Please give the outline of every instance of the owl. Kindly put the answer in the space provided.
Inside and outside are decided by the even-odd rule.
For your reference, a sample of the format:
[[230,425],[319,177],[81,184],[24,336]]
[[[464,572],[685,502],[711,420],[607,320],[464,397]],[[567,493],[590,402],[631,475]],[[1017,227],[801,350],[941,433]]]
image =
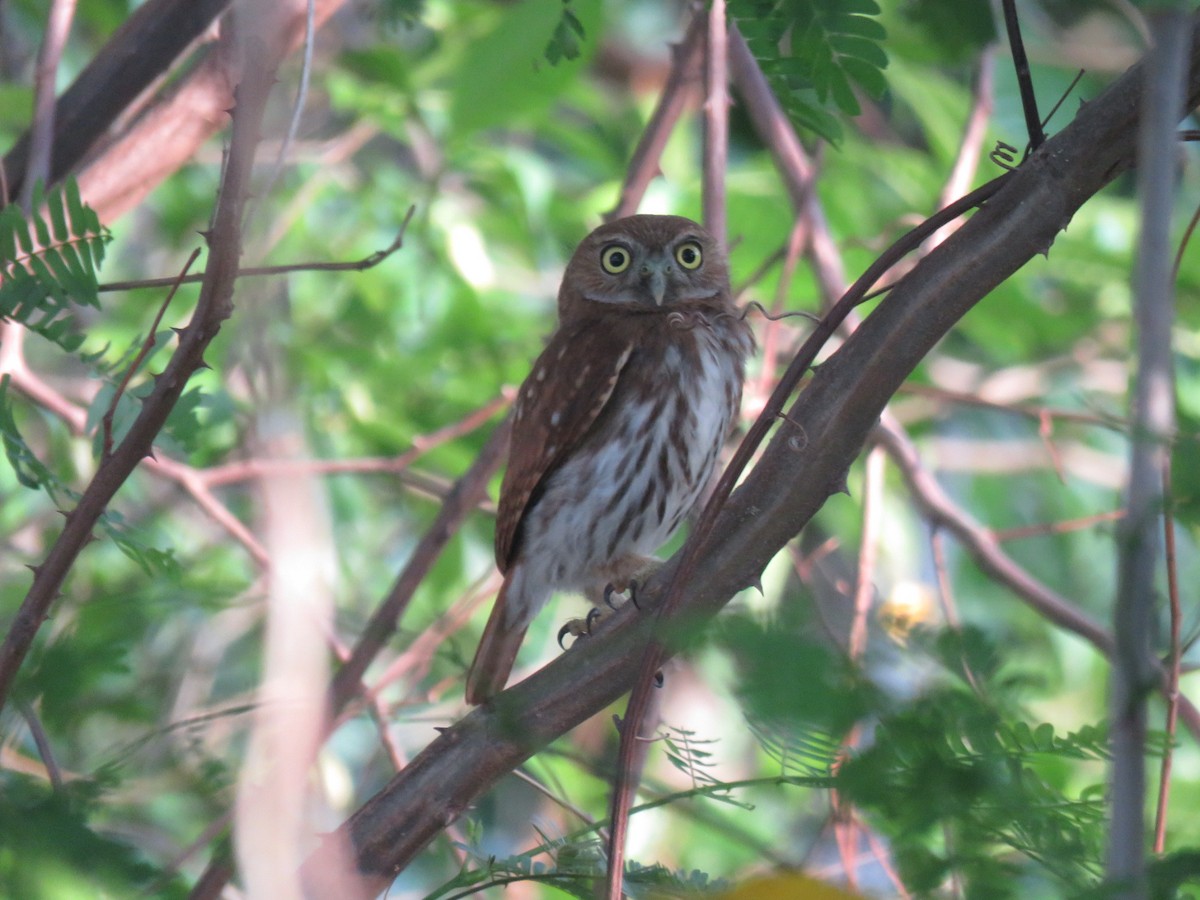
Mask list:
[[678,216],[636,215],[600,226],[582,241],[567,266],[558,295],[558,326],[518,393],[514,408],[509,462],[501,488],[494,553],[504,579],[468,676],[466,698],[477,705],[504,688],[528,625],[555,591],[576,592],[599,604],[609,590],[624,591],[656,565],[653,555],[672,535],[702,497],[739,407],[746,359],[754,347],[752,335],[732,300],[726,257],[716,239],[696,222]]

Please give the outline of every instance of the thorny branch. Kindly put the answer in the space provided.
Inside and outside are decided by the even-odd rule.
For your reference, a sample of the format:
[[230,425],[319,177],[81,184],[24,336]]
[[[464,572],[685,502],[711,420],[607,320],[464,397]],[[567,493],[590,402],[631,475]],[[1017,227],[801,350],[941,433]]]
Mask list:
[[175,280],[157,312],[142,346],[118,384],[108,407],[101,420],[102,438],[102,461],[111,456],[113,444],[112,429],[114,416],[121,398],[133,376],[156,344],[158,328],[166,311],[188,271],[201,252],[198,247],[188,258],[180,274]]
[[67,513],[65,526],[43,563],[35,567],[33,583],[12,622],[0,650],[0,706],[6,701],[14,678],[73,563],[90,538],[91,531],[112,498],[140,462],[150,453],[152,442],[181,395],[191,375],[203,364],[203,353],[232,309],[232,296],[241,244],[241,218],[271,74],[262,68],[265,54],[247,54],[246,76],[238,90],[238,101],[228,163],[218,198],[210,240],[211,253],[197,307],[189,325],[180,332],[180,343],[124,439],[101,465],[73,511]]

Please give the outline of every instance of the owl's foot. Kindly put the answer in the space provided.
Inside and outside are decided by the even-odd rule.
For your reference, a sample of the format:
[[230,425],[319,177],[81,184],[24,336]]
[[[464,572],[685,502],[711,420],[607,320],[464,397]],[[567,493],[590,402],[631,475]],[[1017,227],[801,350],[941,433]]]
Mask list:
[[[578,641],[591,636],[593,627],[598,622],[607,617],[603,610],[592,608],[582,620],[578,618],[569,620],[560,628],[557,637],[558,644],[563,651],[571,649],[563,642],[568,635],[574,638],[571,647]],[[655,687],[662,688],[664,684],[664,675],[661,669],[654,674]],[[610,601],[611,594],[615,592],[610,584],[605,590],[605,601],[613,610],[617,609]],[[635,580],[630,587],[630,600],[634,601]]]
[[[620,588],[612,582],[606,583],[600,595],[606,610],[598,606],[591,609],[585,618],[568,620],[558,632],[558,645],[564,650],[569,649],[563,642],[568,635],[577,640],[591,635],[594,626],[609,615],[609,611],[616,611],[625,604],[617,601],[618,595],[624,595],[637,609],[642,610],[636,599],[640,585],[637,578],[631,578]],[[657,561],[647,561],[653,564],[644,567],[648,572],[658,565]],[[595,598],[595,593],[589,595]]]

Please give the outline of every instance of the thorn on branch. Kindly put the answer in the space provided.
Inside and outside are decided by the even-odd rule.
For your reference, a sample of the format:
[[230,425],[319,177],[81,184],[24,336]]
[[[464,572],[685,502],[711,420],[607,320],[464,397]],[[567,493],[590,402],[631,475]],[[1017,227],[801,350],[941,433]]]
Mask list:
[[[103,438],[102,463],[111,457],[113,450],[112,426],[117,406],[132,378],[157,343],[156,335],[166,310],[174,297],[183,279],[200,254],[200,249],[196,248],[190,255],[156,314],[151,326],[146,340],[120,382],[107,409],[104,414],[101,421]],[[156,386],[160,376],[154,376]]]

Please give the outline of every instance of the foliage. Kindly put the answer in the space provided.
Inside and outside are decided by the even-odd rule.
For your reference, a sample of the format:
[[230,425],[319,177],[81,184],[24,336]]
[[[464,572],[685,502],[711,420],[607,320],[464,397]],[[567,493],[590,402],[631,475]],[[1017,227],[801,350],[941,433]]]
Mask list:
[[797,124],[833,141],[841,138],[839,121],[828,109],[830,104],[844,115],[858,115],[862,110],[853,88],[857,86],[877,100],[887,90],[883,72],[888,62],[882,45],[887,33],[877,18],[881,8],[872,0],[736,0],[728,5],[730,13]]
[[73,330],[72,304],[98,307],[97,272],[103,260],[105,245],[112,239],[108,229],[102,226],[96,213],[84,203],[74,179],[45,192],[40,183],[33,193],[31,211],[25,214],[16,203],[0,208],[0,317],[19,321],[35,333],[55,342],[68,351],[76,350],[84,339]]
[[[40,631],[0,720],[0,894],[27,897],[183,895],[211,860],[232,853],[223,818],[232,806],[262,671],[266,570],[254,554],[271,530],[259,486],[276,463],[319,496],[326,531],[302,550],[332,581],[331,644],[351,646],[496,420],[470,419],[520,382],[552,325],[555,282],[572,247],[613,206],[684,26],[673,7],[647,0],[523,0],[519,3],[384,0],[347,9],[321,42],[294,156],[274,194],[262,197],[244,263],[355,261],[391,243],[410,203],[418,207],[400,250],[369,272],[307,271],[239,282],[234,311],[156,442],[155,459],[121,486]],[[893,468],[875,485],[857,463],[840,494],[684,662],[664,668],[661,738],[648,744],[644,792],[632,821],[631,896],[713,895],[767,870],[853,874],[864,895],[895,893],[882,858],[916,895],[1103,897],[1106,660],[1095,648],[1036,613],[921,517]],[[1130,320],[1128,280],[1137,221],[1130,184],[1122,180],[1083,208],[1049,251],[975,308],[931,354],[893,405],[941,486],[1034,580],[1106,623],[1115,564],[1112,512],[1119,509]],[[208,223],[222,150],[219,137],[130,214],[103,227],[72,180],[38,194],[33,213],[0,209],[0,313],[27,327],[23,365],[0,376],[0,621],[9,621],[53,544],[102,457],[104,417],[111,408],[115,441],[140,410],[197,298],[185,285],[155,327],[165,289],[114,291],[98,306],[97,270],[116,280],[176,274]],[[822,153],[817,195],[846,276],[855,277],[893,237],[935,208],[962,146],[974,69],[996,30],[986,3],[734,0],[728,8],[807,141],[837,137]],[[468,518],[415,591],[394,637],[364,677],[375,706],[350,711],[324,746],[313,774],[317,831],[337,826],[462,710],[460,684],[486,612],[470,614],[493,567],[488,508]],[[394,896],[457,897],[521,879],[542,896],[589,896],[599,874],[618,708],[595,718],[529,761],[521,779],[504,779],[396,880]],[[735,96],[727,174],[732,278],[745,300],[818,314],[820,286],[809,265],[786,259],[794,218],[765,147]],[[1200,579],[1200,313],[1181,302],[1176,353],[1179,426],[1172,505],[1181,585]],[[1155,734],[1147,769],[1175,748],[1166,848],[1150,872],[1156,897],[1186,897],[1198,880],[1200,770],[1192,737]],[[1033,66],[1038,94],[1054,96],[1075,71],[1067,28],[1106,24],[1131,56],[1137,41],[1099,4],[1039,4],[1026,29]],[[643,210],[701,215],[698,130],[692,109],[669,140]],[[760,348],[746,393],[750,416],[808,326],[801,317],[769,323],[752,313]],[[63,67],[73,77],[128,14],[127,2],[85,3]],[[978,155],[975,184],[990,177],[991,140],[1023,141],[1015,83],[997,56],[993,125]],[[881,526],[861,654],[849,654],[867,495]],[[519,670],[555,654],[554,634],[581,606],[567,598],[533,622]],[[45,5],[23,0],[6,8],[6,54],[39,45]],[[1200,196],[1193,149],[1182,149],[1179,233]],[[299,64],[283,69],[273,122],[287,122]],[[28,86],[0,88],[7,128],[28,108]],[[1185,665],[1195,668],[1196,597],[1184,596]],[[1180,261],[1181,298],[1200,288],[1200,265],[1190,251]],[[835,831],[850,821],[861,839],[845,867]],[[65,418],[20,376],[29,372],[73,413]],[[1087,101],[1116,73],[1091,72],[1077,89]],[[65,786],[51,788],[38,737],[49,747]],[[405,466],[378,465],[413,449]]]

